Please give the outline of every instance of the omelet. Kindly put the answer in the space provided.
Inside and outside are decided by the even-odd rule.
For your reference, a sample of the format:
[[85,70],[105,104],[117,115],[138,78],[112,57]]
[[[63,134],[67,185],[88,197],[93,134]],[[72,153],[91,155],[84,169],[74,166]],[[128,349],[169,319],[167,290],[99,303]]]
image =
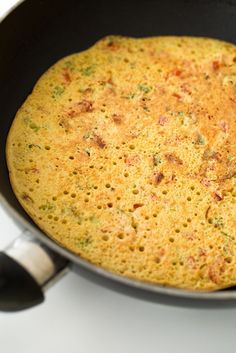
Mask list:
[[50,68],[37,82],[32,92],[17,113],[10,130],[7,143],[7,160],[12,187],[20,203],[38,226],[56,243],[92,263],[114,273],[141,281],[190,290],[210,291],[236,285],[236,49],[236,45],[213,39],[189,37],[155,37],[138,39],[118,36],[109,36],[100,40],[87,50],[65,57]]

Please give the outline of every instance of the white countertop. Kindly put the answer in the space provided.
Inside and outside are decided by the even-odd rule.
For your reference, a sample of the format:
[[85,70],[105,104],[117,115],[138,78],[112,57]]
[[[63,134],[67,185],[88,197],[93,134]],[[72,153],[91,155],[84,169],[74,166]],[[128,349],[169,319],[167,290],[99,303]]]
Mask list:
[[[144,353],[148,352],[173,353],[230,353],[236,351],[236,309],[205,310],[201,309],[185,309],[165,306],[146,302],[127,297],[96,285],[71,273],[47,293],[46,302],[37,307],[24,312],[9,314],[0,313],[0,352],[5,353],[113,353]],[[20,233],[19,229],[0,206],[0,248],[2,248],[10,241]],[[15,0],[0,0],[0,15],[15,2]]]

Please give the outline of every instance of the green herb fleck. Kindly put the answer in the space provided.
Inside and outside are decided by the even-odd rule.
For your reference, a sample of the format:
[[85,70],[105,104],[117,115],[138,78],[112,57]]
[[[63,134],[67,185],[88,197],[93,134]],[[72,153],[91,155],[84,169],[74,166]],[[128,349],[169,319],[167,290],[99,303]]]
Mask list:
[[213,223],[216,227],[221,228],[224,226],[224,221],[222,217],[217,217],[212,220],[212,225]]
[[118,215],[119,214],[124,215],[128,217],[128,215],[126,211],[127,210],[122,209],[117,207],[116,210]]
[[41,128],[34,123],[31,123],[30,126],[31,129],[35,131],[33,132],[38,132],[40,129]]
[[223,231],[221,231],[221,234],[231,239],[234,239],[232,236]]
[[31,149],[35,147],[39,148],[40,149],[42,148],[38,145],[34,144],[30,144],[27,146]]
[[65,89],[64,87],[60,86],[56,86],[53,91],[52,93],[52,97],[55,98],[59,97],[64,93]]
[[64,67],[71,70],[72,72],[75,68],[75,66],[73,62],[71,61],[67,61],[64,63]]
[[24,192],[21,197],[22,197],[23,200],[32,202],[33,203],[34,203],[33,199],[26,193]]
[[205,145],[206,141],[203,135],[199,134],[197,137],[196,142],[194,142],[198,145]]
[[139,84],[138,87],[139,90],[147,94],[148,93],[150,92],[152,88],[149,86],[145,84]]
[[55,209],[55,206],[49,203],[45,203],[47,204],[41,204],[43,205],[39,206],[39,209],[44,211],[49,212]]
[[95,65],[90,65],[92,66],[89,66],[80,70],[81,74],[84,76],[89,76],[95,73]]
[[136,96],[135,95],[134,93],[130,93],[125,96],[122,96],[122,98],[128,99],[132,99]]
[[89,217],[89,221],[94,224],[99,224],[100,222],[98,218],[94,215],[93,215]]
[[88,236],[83,239],[78,240],[76,243],[77,246],[81,249],[85,250],[88,246],[92,244],[92,241],[91,237]]
[[23,122],[27,125],[31,122],[31,120],[28,116],[24,116],[23,118]]
[[135,231],[136,232],[137,232],[138,224],[134,218],[135,217],[131,217],[131,226]]
[[153,162],[154,166],[158,166],[161,162],[161,159],[159,155],[158,154],[154,154],[153,157]]
[[[30,118],[31,117],[26,116],[22,118],[24,119],[23,120],[24,124],[28,125],[33,131],[34,129],[34,132],[38,132],[39,131],[41,127],[35,124]],[[33,145],[32,146],[33,148]]]
[[86,132],[83,136],[84,139],[89,139],[91,137],[92,133],[93,132],[90,131]]
[[89,157],[91,154],[90,150],[88,149],[84,149],[84,150]]

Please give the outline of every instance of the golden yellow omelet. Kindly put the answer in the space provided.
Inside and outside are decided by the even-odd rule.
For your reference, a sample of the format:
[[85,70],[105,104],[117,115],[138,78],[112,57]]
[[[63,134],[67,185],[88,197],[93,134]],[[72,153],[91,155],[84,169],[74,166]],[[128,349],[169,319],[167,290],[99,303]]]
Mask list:
[[14,119],[7,141],[7,158],[11,182],[16,196],[26,211],[45,233],[62,246],[94,264],[116,273],[139,280],[182,288],[198,290],[215,290],[236,284],[236,46],[214,39],[183,37],[158,37],[138,39],[115,36],[103,38],[88,50],[64,58],[48,70],[40,79]]

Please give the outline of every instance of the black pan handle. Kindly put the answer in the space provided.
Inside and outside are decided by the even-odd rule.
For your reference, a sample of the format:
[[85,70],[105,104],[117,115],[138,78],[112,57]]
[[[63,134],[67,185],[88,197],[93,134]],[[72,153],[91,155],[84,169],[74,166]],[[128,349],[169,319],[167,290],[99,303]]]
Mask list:
[[0,311],[16,311],[21,310],[32,307],[44,301],[44,294],[40,286],[30,274],[18,263],[12,258],[7,255],[3,252],[0,252]]
[[4,252],[0,252],[0,311],[11,312],[18,311],[36,306],[44,301],[44,291],[48,288],[66,273],[68,269],[68,261],[42,244],[27,231],[14,241]]

